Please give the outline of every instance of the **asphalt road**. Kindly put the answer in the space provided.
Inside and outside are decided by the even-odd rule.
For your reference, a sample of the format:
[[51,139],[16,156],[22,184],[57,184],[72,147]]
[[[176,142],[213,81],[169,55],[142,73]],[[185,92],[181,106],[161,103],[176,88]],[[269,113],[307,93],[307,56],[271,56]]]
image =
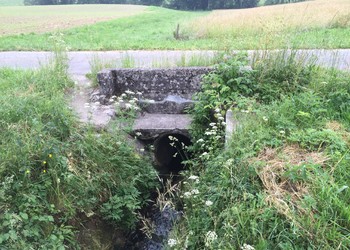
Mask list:
[[[198,55],[211,57],[216,53],[212,51],[109,51],[103,52],[84,51],[80,52],[68,52],[69,64],[69,73],[72,75],[84,75],[90,71],[90,64],[93,58],[97,57],[106,62],[113,62],[116,67],[120,67],[122,58],[132,58],[136,67],[155,67],[160,64],[165,65],[173,64],[185,56]],[[52,58],[53,54],[50,52],[15,52],[0,52],[0,67],[6,67],[22,69],[35,69],[48,62]],[[317,64],[327,67],[334,67],[343,70],[350,71],[350,49],[341,49],[337,50],[301,50],[297,52],[302,55],[310,57],[317,57]],[[248,51],[251,56],[255,51]]]

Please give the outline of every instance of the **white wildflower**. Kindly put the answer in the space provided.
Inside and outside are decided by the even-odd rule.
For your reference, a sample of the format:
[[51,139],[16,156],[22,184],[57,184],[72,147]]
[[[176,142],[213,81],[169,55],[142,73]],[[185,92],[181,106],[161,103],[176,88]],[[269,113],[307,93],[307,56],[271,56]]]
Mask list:
[[193,175],[188,178],[188,179],[192,180],[196,180],[200,178],[199,177],[194,175]]
[[217,113],[219,113],[221,110],[218,108],[216,108],[215,111]]
[[206,233],[205,244],[206,247],[210,247],[213,242],[217,240],[218,237],[215,231],[209,231]]
[[168,241],[168,245],[171,247],[175,246],[177,243],[178,242],[174,239],[169,239]]
[[208,154],[208,152],[203,152],[205,153],[202,153],[201,157],[207,156]]
[[213,202],[209,200],[207,200],[206,202],[205,200],[205,205],[208,206],[212,206],[213,204]]
[[280,130],[279,133],[283,135],[285,134],[285,131],[284,130]]
[[263,116],[263,120],[267,122],[268,120],[269,119],[265,116]]
[[203,143],[204,141],[204,139],[201,139],[197,140],[197,143]]
[[191,192],[191,194],[195,195],[199,194],[199,190],[197,189],[193,189]]
[[132,92],[134,91],[126,90],[125,93],[130,95],[134,95],[136,93]]
[[242,247],[240,248],[243,250],[254,250],[256,249],[252,246],[245,243],[244,243]]
[[132,108],[132,105],[130,103],[126,103],[125,106],[126,109],[128,109]]
[[184,197],[188,198],[189,197],[193,194],[190,192],[185,192],[184,195]]
[[206,130],[205,135],[212,135],[212,132],[211,131],[207,131]]
[[121,98],[127,97],[127,96],[124,92],[121,96]]
[[219,119],[217,120],[224,120],[225,118],[221,116],[217,118]]
[[225,122],[220,123],[224,126],[226,126],[227,123]]
[[217,124],[213,122],[208,125],[212,127],[216,125]]
[[140,132],[136,132],[136,136],[142,136],[142,133]]

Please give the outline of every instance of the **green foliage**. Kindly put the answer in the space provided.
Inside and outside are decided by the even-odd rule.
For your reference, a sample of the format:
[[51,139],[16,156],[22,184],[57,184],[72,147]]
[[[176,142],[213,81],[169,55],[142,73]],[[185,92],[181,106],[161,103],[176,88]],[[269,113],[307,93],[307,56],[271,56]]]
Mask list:
[[[260,64],[266,67],[255,65],[249,74],[244,74],[238,69],[245,65],[245,61],[235,59],[229,64],[222,64],[221,68],[204,79],[203,91],[199,94],[194,113],[195,124],[193,133],[196,137],[194,148],[194,158],[189,163],[190,169],[184,175],[183,188],[182,193],[185,219],[174,228],[171,237],[172,249],[180,249],[185,246],[189,249],[344,249],[350,248],[349,229],[350,220],[349,211],[350,202],[348,187],[350,150],[349,146],[348,113],[340,104],[344,101],[349,93],[348,84],[349,75],[330,70],[317,70],[297,63],[294,59],[282,64],[270,58]],[[204,125],[212,121],[218,123],[226,108],[233,104],[235,108],[233,117],[238,120],[239,124],[225,148],[222,143],[212,143],[215,139],[216,134],[205,134],[212,125]],[[294,151],[283,151],[289,147],[294,147]],[[215,107],[223,107],[214,112]],[[278,88],[280,93],[271,90]],[[283,68],[290,71],[284,73]],[[221,91],[228,87],[229,91]]]
[[139,191],[135,188],[131,190],[122,189],[123,194],[119,194],[112,197],[107,202],[102,205],[101,211],[102,215],[108,220],[116,224],[120,227],[130,229],[134,229],[137,221],[137,217],[135,215],[137,211],[141,208],[141,203],[139,199],[140,195]]
[[292,3],[301,2],[306,0],[265,0],[265,3],[263,4],[268,5],[283,4]]
[[346,144],[343,140],[340,135],[333,131],[328,129],[324,129],[319,131],[315,129],[310,128],[305,131],[296,131],[292,133],[288,138],[289,141],[300,144],[300,146],[306,148],[311,151],[318,151],[323,150],[326,148],[332,152],[329,153],[341,152],[345,152],[347,148]]
[[[88,218],[104,218],[108,222],[112,215],[115,227],[126,232],[133,227],[137,217],[135,212],[146,204],[151,190],[156,187],[156,173],[150,163],[138,155],[124,134],[115,127],[109,131],[96,132],[94,128],[79,126],[72,112],[67,106],[65,92],[72,84],[66,73],[67,68],[64,61],[66,57],[57,50],[57,60],[37,71],[18,71],[6,69],[0,69],[0,89],[2,94],[0,98],[0,160],[0,238],[0,249],[54,249],[79,248],[76,235],[79,224]],[[117,201],[121,211],[113,207]]]
[[100,58],[99,56],[95,55],[95,57],[94,55],[89,63],[90,65],[90,71],[86,76],[88,79],[92,81],[92,85],[96,87],[98,86],[98,82],[97,77],[98,72],[102,70],[108,68],[114,68],[116,63],[112,61],[107,61]]
[[212,111],[216,109],[225,110],[232,108],[236,110],[243,110],[249,112],[253,111],[258,103],[263,104],[268,104],[275,100],[279,100],[285,96],[303,91],[310,81],[314,67],[312,64],[309,66],[303,66],[304,61],[300,61],[295,52],[287,53],[283,51],[279,53],[270,55],[255,55],[252,68],[248,66],[247,56],[243,54],[228,56],[220,63],[216,67],[215,71],[204,77],[202,91],[195,97],[198,102],[193,111],[194,118],[193,129],[195,132],[194,136],[197,138],[197,133],[202,134],[207,125],[215,119],[213,116]]
[[219,9],[226,8],[248,8],[257,6],[258,0],[247,0],[243,1],[239,0],[221,1],[197,0],[188,1],[182,0],[24,0],[24,5],[46,5],[69,4],[136,4],[149,5],[164,6],[176,9],[189,10],[207,10],[215,8]]

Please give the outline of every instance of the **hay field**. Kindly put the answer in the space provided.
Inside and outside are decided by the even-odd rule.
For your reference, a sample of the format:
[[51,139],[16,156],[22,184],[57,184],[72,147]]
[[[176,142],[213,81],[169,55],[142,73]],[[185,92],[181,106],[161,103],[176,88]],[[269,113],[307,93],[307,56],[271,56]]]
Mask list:
[[57,5],[53,6],[0,6],[0,36],[31,33],[41,33],[59,30],[63,30],[74,27],[97,23],[98,22],[125,17],[138,14],[146,11],[147,7],[135,5]]
[[267,6],[249,9],[231,10],[218,10],[214,11],[209,15],[201,18],[192,22],[190,26],[195,32],[197,37],[208,38],[232,35],[237,36],[239,32],[252,34],[261,32],[270,33],[282,32],[296,30],[307,30],[321,28],[350,28],[350,0],[315,0],[290,4]]

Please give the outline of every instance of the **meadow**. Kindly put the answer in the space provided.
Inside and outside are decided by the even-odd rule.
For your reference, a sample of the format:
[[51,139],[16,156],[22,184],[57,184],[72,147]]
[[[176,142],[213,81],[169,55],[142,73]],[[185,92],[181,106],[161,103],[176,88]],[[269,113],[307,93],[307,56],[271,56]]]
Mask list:
[[0,35],[10,35],[34,33],[39,34],[47,32],[63,30],[79,26],[94,24],[98,22],[110,20],[135,15],[145,11],[147,7],[134,5],[62,5],[54,6],[12,6],[0,7],[0,21],[2,24],[0,27]]
[[[211,12],[191,12],[171,10],[157,7],[150,7],[146,8],[134,6],[122,7],[115,5],[89,7],[85,5],[77,6],[27,6],[1,7],[0,11],[7,14],[2,14],[5,23],[12,19],[16,21],[3,26],[0,36],[0,50],[49,50],[53,47],[47,40],[56,30],[63,33],[67,44],[71,50],[116,50],[139,49],[212,49],[216,50],[237,49],[315,48],[333,49],[350,47],[350,2],[345,0],[316,0],[298,3],[272,6],[264,6],[250,9],[232,10],[215,10]],[[108,11],[116,7],[115,17],[137,14],[129,17],[125,17],[107,21],[103,18],[113,19],[113,15]],[[52,22],[44,23],[40,15],[46,15],[46,9],[52,16]],[[102,11],[86,15],[85,11],[100,9]],[[66,11],[56,11],[63,7]],[[67,17],[64,13],[72,13]],[[49,32],[41,34],[44,30]],[[41,9],[45,11],[37,11]]]

